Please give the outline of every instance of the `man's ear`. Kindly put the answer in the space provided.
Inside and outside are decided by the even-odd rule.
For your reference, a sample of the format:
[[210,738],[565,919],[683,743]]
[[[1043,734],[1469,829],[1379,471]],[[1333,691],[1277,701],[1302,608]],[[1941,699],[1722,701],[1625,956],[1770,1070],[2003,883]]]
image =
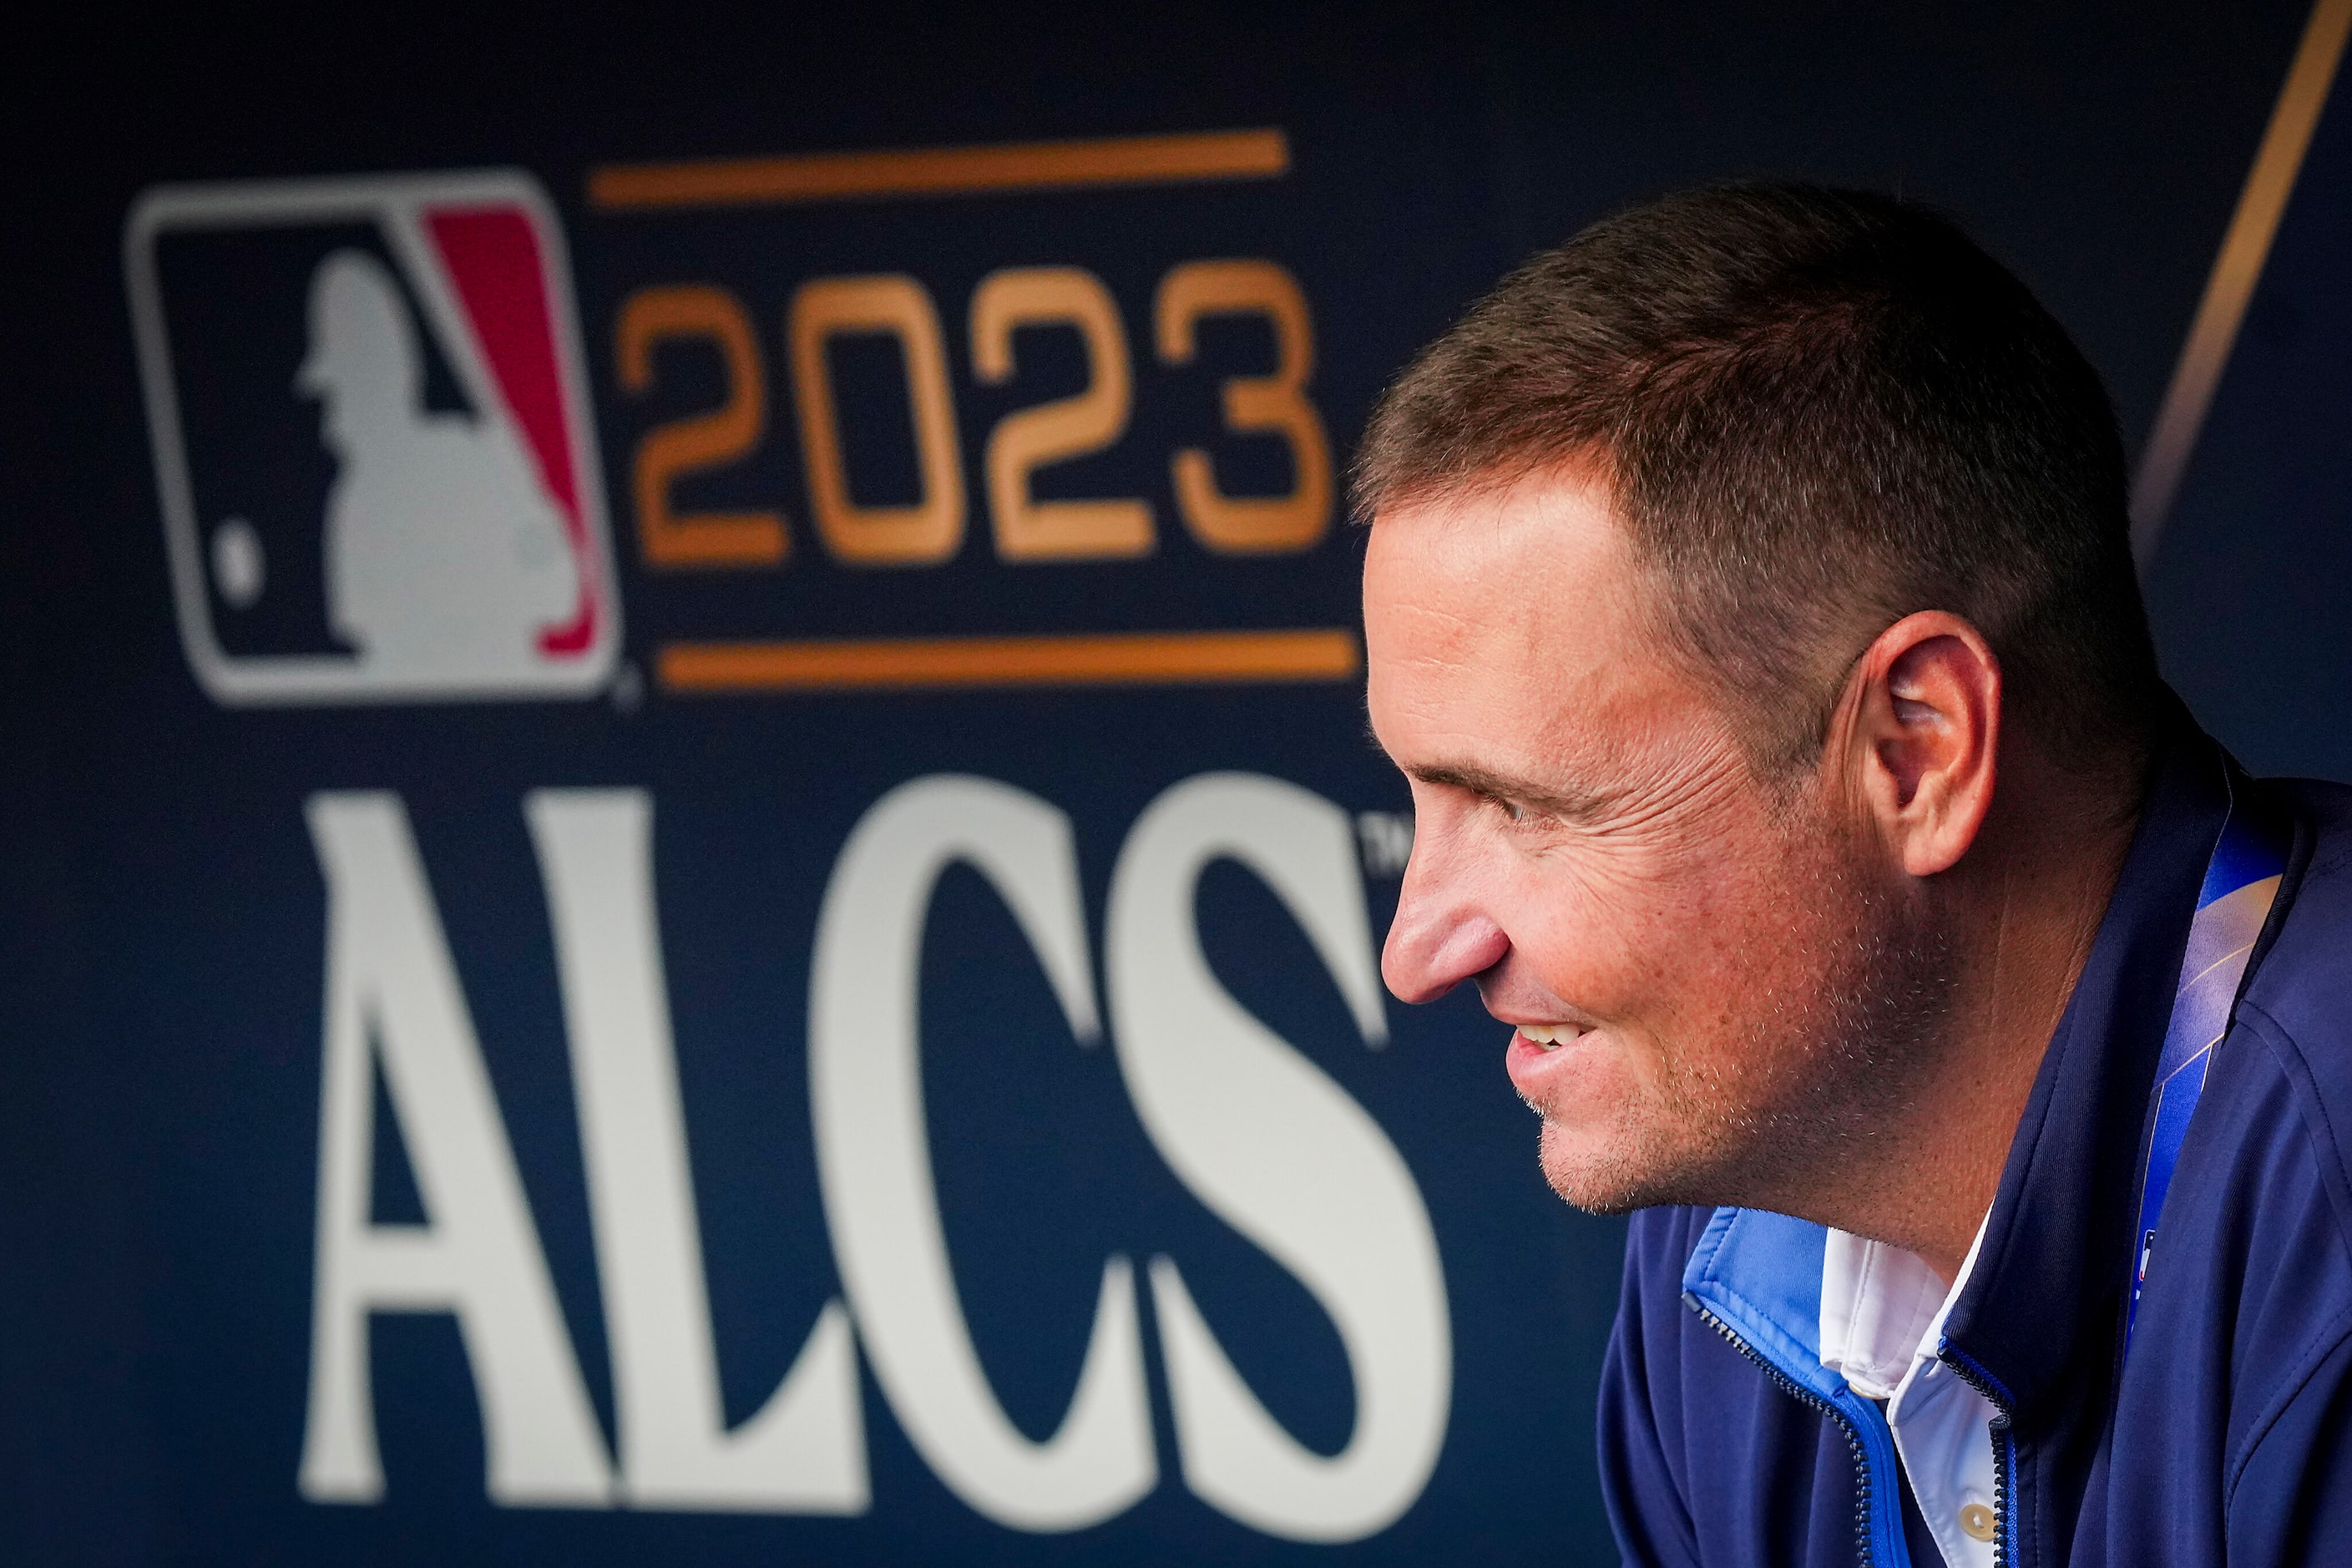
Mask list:
[[2001,704],[2001,675],[1997,658],[1975,626],[1956,615],[1930,611],[1906,616],[1878,635],[1852,669],[1832,733],[1833,760],[1906,873],[1922,878],[1950,868],[1972,846],[1993,797]]

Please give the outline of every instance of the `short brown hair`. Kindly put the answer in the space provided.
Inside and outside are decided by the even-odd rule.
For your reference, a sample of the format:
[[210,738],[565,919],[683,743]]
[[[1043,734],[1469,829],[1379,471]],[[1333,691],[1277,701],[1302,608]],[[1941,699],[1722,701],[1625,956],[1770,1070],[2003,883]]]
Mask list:
[[2096,374],[2026,288],[1943,216],[1885,195],[1792,184],[1723,185],[1672,195],[1608,217],[1517,269],[1413,361],[1377,404],[1353,468],[1357,515],[1496,488],[1570,460],[1595,461],[1611,484],[1638,557],[1658,575],[1668,641],[1720,681],[1760,771],[1779,774],[1815,761],[1848,667],[1876,634],[1907,613],[1937,608],[1969,618],[2001,659],[2011,712],[2066,762],[2102,773],[2127,765],[2136,780],[2160,687],[2128,543],[2126,469],[2112,409]]

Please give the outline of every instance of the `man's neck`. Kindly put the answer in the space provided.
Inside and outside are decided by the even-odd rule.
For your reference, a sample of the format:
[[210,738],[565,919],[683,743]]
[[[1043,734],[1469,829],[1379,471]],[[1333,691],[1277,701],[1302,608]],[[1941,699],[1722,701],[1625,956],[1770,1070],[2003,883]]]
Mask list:
[[2056,793],[2061,781],[2021,769],[2005,783],[2008,810],[1997,809],[1967,861],[1948,873],[1955,952],[1959,958],[1944,1039],[1873,1159],[1852,1162],[1828,1224],[1916,1252],[1947,1283],[1956,1278],[1993,1197],[2046,1050],[2084,968],[2129,850],[2133,817],[2080,810]]

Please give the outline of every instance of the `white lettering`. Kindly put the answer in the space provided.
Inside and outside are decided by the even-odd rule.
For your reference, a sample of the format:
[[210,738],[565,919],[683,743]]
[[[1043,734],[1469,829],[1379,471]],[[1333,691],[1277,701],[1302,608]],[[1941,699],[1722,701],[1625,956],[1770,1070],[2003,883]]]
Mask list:
[[[326,793],[311,797],[307,816],[330,895],[310,1386],[298,1488],[311,1501],[376,1502],[384,1491],[373,1418],[368,1347],[371,1313],[448,1312],[456,1317],[479,1397],[490,1499],[504,1505],[606,1506],[612,1488],[601,1435],[577,1366],[475,1034],[401,803],[392,795]],[[427,1217],[425,1225],[372,1224],[373,1058],[379,1060]]]
[[867,1509],[868,1490],[854,1345],[846,1313],[837,1300],[824,1307],[787,1377],[759,1413],[730,1433],[725,1427],[652,889],[650,800],[642,790],[540,790],[526,797],[525,813],[539,856],[554,931],[606,1323],[612,1344],[622,1491],[635,1507],[856,1514]]
[[1344,1451],[1327,1458],[1297,1444],[1257,1401],[1202,1316],[1171,1258],[1153,1258],[1150,1274],[1168,1369],[1183,1478],[1193,1491],[1236,1520],[1275,1535],[1321,1542],[1357,1540],[1386,1527],[1421,1495],[1448,1422],[1452,1372],[1449,1315],[1433,1230],[1410,1170],[1374,1121],[1342,1089],[1237,1005],[1213,977],[1200,946],[1193,910],[1199,876],[1212,859],[1230,856],[1266,881],[1311,939],[1369,1046],[1386,1043],[1383,1008],[1349,816],[1318,795],[1269,777],[1223,773],[1188,779],[1160,795],[1131,829],[1114,874],[1107,931],[1108,983],[1119,1061],[1134,1106],[1164,1160],[1213,1212],[1301,1280],[1331,1319],[1347,1353],[1358,1404],[1354,1430]]
[[1076,1530],[1118,1514],[1154,1486],[1157,1476],[1131,1269],[1124,1257],[1106,1260],[1088,1348],[1068,1412],[1052,1438],[1034,1444],[1010,1421],[993,1394],[971,1340],[946,1249],[929,1153],[919,1068],[919,958],[927,912],[938,877],[953,861],[970,863],[996,887],[1037,954],[1075,1035],[1088,1045],[1100,1037],[1070,825],[1062,812],[1027,794],[982,778],[940,776],[908,782],[877,801],[851,833],[835,865],[818,920],[810,997],[809,1066],[818,1170],[837,1265],[875,1374],[908,1436],[941,1479],[983,1516],[1014,1528],[1038,1531]]

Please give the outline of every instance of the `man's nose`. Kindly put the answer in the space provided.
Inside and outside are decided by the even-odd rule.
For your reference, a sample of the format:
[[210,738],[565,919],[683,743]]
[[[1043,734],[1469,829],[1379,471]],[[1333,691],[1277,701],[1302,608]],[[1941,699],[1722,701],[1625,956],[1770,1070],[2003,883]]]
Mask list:
[[1382,973],[1392,994],[1408,1004],[1430,1002],[1499,963],[1510,947],[1507,934],[1478,904],[1460,877],[1451,874],[1442,856],[1426,852],[1426,842],[1416,845],[1404,879],[1398,907],[1382,952]]

